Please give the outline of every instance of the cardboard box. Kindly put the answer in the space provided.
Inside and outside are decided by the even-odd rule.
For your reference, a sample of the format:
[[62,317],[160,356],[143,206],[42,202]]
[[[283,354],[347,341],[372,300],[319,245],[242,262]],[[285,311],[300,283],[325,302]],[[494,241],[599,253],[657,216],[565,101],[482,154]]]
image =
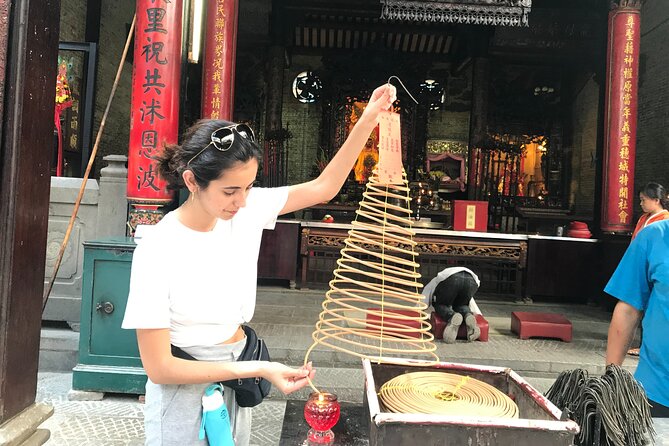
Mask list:
[[488,214],[488,202],[482,201],[453,200],[453,230],[464,231],[487,232]]
[[[571,420],[562,420],[562,412],[521,377],[508,368],[442,362],[435,364],[423,361],[385,358],[394,364],[373,364],[367,359],[362,360],[365,380],[364,409],[370,420],[369,446],[451,446],[474,445],[499,446],[571,446],[580,429],[577,423]],[[385,411],[377,396],[382,384],[397,376],[408,372],[440,370],[467,376],[486,382],[505,393],[515,401],[519,409],[519,419],[477,417],[473,416],[450,416],[431,414],[392,413]]]

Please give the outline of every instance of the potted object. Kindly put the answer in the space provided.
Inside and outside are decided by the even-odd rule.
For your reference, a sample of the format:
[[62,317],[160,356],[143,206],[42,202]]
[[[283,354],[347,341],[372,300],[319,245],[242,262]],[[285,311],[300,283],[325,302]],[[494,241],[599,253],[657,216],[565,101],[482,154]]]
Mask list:
[[587,239],[592,237],[592,233],[590,232],[586,223],[578,221],[571,221],[567,233],[567,237],[581,238],[585,238]]

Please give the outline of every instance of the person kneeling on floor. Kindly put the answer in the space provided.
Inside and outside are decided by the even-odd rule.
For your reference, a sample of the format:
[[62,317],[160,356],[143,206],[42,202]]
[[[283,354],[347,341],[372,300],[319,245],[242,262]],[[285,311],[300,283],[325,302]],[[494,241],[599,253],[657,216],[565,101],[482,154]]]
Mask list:
[[444,331],[443,338],[444,342],[449,343],[455,342],[460,325],[464,322],[467,328],[467,341],[473,341],[480,337],[480,329],[477,324],[475,314],[481,313],[473,298],[480,285],[480,281],[476,274],[466,267],[450,267],[443,270],[425,286],[422,293],[438,314],[447,324]]

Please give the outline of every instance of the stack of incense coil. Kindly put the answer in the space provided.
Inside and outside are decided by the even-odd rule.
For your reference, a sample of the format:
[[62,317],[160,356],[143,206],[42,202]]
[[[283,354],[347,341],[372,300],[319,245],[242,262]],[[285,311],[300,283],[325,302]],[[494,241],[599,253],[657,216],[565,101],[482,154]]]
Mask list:
[[379,399],[387,411],[398,413],[410,413],[433,414],[452,416],[466,416],[490,418],[518,418],[518,407],[514,401],[498,389],[482,381],[467,376],[435,371],[433,372],[413,372],[399,375],[382,385],[379,391]]

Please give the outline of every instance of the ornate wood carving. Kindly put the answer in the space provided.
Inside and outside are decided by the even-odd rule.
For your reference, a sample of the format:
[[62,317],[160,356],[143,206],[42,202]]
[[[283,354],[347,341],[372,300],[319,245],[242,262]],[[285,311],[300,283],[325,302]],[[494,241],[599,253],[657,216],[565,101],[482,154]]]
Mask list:
[[499,26],[529,26],[529,16],[532,0],[470,0],[466,2],[462,1],[443,1],[429,0],[425,1],[409,0],[381,0],[382,6],[382,19],[428,22],[439,22]]
[[[498,242],[486,242],[479,240],[471,241],[455,240],[450,238],[428,237],[418,235],[413,239],[417,244],[415,249],[419,254],[428,255],[439,255],[459,257],[472,257],[511,261],[518,264],[524,268],[526,263],[527,242],[502,243]],[[311,250],[328,249],[337,250],[343,248],[348,233],[340,230],[326,230],[302,229],[301,255],[307,255]],[[387,244],[403,249],[412,249],[409,245],[394,243]],[[374,248],[371,246],[363,246],[367,248]]]
[[621,8],[633,8],[640,9],[642,5],[644,2],[644,0],[612,0],[611,3],[611,7],[612,9]]

